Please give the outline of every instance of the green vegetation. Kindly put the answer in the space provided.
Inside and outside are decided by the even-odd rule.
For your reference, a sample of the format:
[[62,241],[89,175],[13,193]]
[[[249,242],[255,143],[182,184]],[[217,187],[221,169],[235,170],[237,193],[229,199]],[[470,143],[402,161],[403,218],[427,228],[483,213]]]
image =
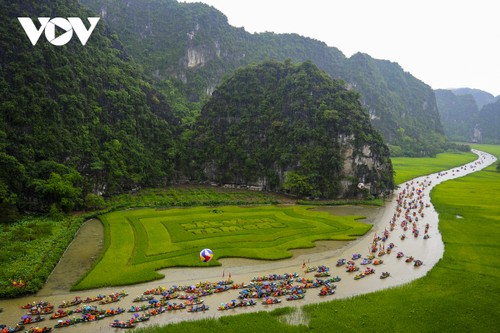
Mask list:
[[[0,238],[2,242],[0,254],[0,261],[2,265],[0,272],[0,298],[13,297],[38,291],[43,285],[76,233],[85,218],[82,216],[76,217],[66,217],[63,221],[57,221],[48,218],[26,217],[13,224],[0,224]],[[12,281],[22,281],[27,283],[25,287],[15,287]]]
[[[155,271],[161,268],[177,266],[208,266],[219,265],[217,259],[225,257],[240,257],[273,260],[291,257],[289,249],[314,247],[314,240],[351,240],[366,233],[372,225],[356,222],[360,217],[333,216],[324,212],[312,212],[308,206],[292,206],[288,207],[270,206],[238,207],[230,206],[205,207],[159,210],[151,209],[129,210],[109,213],[100,217],[104,224],[106,237],[103,255],[90,272],[74,288],[83,289],[114,285],[126,285],[164,277]],[[200,262],[199,251],[204,248],[211,248],[214,252],[214,259],[208,263]]]
[[207,206],[230,205],[267,204],[288,203],[292,202],[288,197],[274,193],[244,190],[245,189],[232,189],[210,186],[177,186],[164,189],[144,189],[135,194],[124,194],[113,197],[106,201],[111,210],[115,210],[136,207],[151,207],[155,208],[176,207],[188,207],[205,205]]
[[[124,43],[124,48],[145,68],[145,72],[158,86],[169,87],[175,86],[185,99],[196,101],[204,100],[221,81],[224,76],[240,67],[272,59],[279,61],[290,59],[296,62],[310,61],[336,79],[341,79],[351,84],[361,94],[362,100],[371,114],[374,126],[381,132],[386,142],[398,147],[404,156],[433,156],[444,149],[446,140],[440,121],[433,90],[427,85],[403,70],[397,63],[372,58],[368,55],[359,53],[347,58],[337,48],[328,46],[323,42],[294,34],[278,34],[272,33],[250,34],[243,29],[230,26],[225,15],[213,7],[199,3],[178,3],[172,0],[83,0],[82,3],[90,7],[97,13],[103,8],[107,9],[104,19]],[[172,108],[176,110],[190,109],[188,119],[193,115],[193,108],[178,98]]]
[[400,184],[416,177],[450,169],[456,166],[465,164],[475,160],[477,155],[470,153],[442,153],[433,158],[418,158],[398,157],[394,157],[391,159],[395,170],[395,183]]
[[463,89],[443,90],[436,90],[436,99],[445,132],[450,140],[469,142],[477,142],[497,144],[500,143],[500,135],[498,129],[500,126],[500,100],[488,93],[477,89],[461,88]]
[[[0,297],[13,297],[38,291],[42,286],[57,263],[83,221],[104,212],[136,207],[167,207],[213,205],[236,205],[290,203],[290,198],[269,193],[202,186],[185,186],[162,189],[146,189],[132,195],[127,194],[118,196],[105,201],[102,197],[91,195],[87,196],[86,202],[95,209],[100,211],[86,215],[68,216],[57,214],[53,217],[27,216],[14,223],[0,224],[0,238],[4,241],[0,253],[0,260],[3,265],[0,275]],[[29,282],[25,288],[14,288],[11,282],[20,280]]]
[[[497,331],[499,307],[496,297],[500,292],[498,281],[500,277],[500,258],[494,254],[499,252],[500,226],[498,198],[500,191],[500,178],[495,171],[495,166],[491,166],[484,170],[440,185],[431,194],[434,205],[440,215],[440,228],[445,244],[444,258],[424,277],[408,285],[392,289],[359,296],[353,298],[306,306],[302,309],[309,321],[308,326],[291,326],[281,323],[279,318],[292,309],[282,309],[269,313],[247,314],[193,322],[188,322],[160,327],[138,329],[139,333],[160,332],[229,332],[240,331],[257,332],[268,327],[277,332],[324,332],[328,331],[349,332],[371,331],[416,332],[492,332]],[[500,146],[474,145],[475,148],[489,152],[500,158]],[[416,166],[420,159],[414,159]]]
[[[265,186],[266,190],[287,192],[294,195],[327,198],[354,196],[360,193],[356,186],[360,180],[369,186],[369,194],[378,195],[393,188],[392,170],[388,150],[377,131],[372,128],[367,114],[360,104],[358,94],[347,89],[343,83],[332,79],[310,62],[294,64],[287,60],[283,63],[268,62],[239,69],[224,80],[204,107],[196,130],[193,136],[192,160],[187,164],[196,166],[192,170],[206,170],[203,175],[192,175],[192,177],[208,177],[211,181]],[[345,181],[351,186],[344,189]]]
[[479,109],[473,96],[469,94],[461,95],[457,95],[451,90],[440,89],[435,90],[436,100],[439,111],[440,117],[445,133],[450,140],[466,142],[470,141],[473,136],[474,127],[477,123],[477,119],[479,114]]
[[84,48],[75,37],[66,46],[55,47],[42,36],[35,47],[32,46],[16,17],[88,17],[94,15],[75,0],[57,0],[49,2],[3,1],[0,13],[0,132],[0,208],[15,219],[15,210],[50,212],[55,215],[84,207],[84,199],[88,193],[104,193],[108,195],[125,192],[142,186],[163,186],[173,179],[175,148],[173,142],[172,115],[165,96],[152,88],[151,84],[146,82],[137,64],[130,60],[116,36],[111,34],[101,19]]
[[488,143],[492,143],[496,144],[500,143],[500,99],[497,99],[496,102],[485,105],[481,110],[479,114],[479,126],[481,130],[482,138],[481,142]]

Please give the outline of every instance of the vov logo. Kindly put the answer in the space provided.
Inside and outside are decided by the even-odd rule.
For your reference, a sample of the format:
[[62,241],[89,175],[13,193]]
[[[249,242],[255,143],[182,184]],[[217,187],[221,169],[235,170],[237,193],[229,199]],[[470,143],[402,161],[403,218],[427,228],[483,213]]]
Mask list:
[[[45,31],[45,37],[52,45],[61,46],[66,44],[73,38],[73,32],[75,32],[82,45],[85,45],[101,17],[89,17],[88,20],[90,23],[90,28],[87,30],[81,19],[77,17],[70,17],[66,19],[59,17],[52,18],[46,17],[39,17],[40,27],[38,30],[30,17],[17,17],[32,44],[36,45],[42,33]],[[65,31],[64,33],[56,37],[56,26]]]

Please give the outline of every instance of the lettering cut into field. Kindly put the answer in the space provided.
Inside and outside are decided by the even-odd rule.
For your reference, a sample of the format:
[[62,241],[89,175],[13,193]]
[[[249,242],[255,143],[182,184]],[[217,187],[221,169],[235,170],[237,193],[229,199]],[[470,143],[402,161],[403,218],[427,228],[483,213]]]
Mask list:
[[[371,229],[371,225],[356,221],[362,216],[334,216],[325,212],[312,211],[309,206],[258,206],[248,207],[224,206],[169,209],[164,210],[148,209],[129,210],[109,213],[101,217],[105,230],[105,244],[104,251],[100,259],[90,272],[73,289],[86,289],[107,286],[126,285],[158,279],[164,277],[157,270],[170,267],[220,265],[217,259],[225,257],[236,257],[271,260],[284,259],[292,256],[288,249],[315,247],[314,242],[320,240],[352,240],[359,236],[363,235]],[[209,263],[202,263],[199,258],[199,250],[207,247],[214,251],[214,259]]]

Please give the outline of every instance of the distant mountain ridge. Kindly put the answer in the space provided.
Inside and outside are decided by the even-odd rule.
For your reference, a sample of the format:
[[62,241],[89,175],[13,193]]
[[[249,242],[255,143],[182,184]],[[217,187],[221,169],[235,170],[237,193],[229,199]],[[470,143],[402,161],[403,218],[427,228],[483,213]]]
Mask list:
[[488,92],[479,89],[467,88],[458,88],[454,89],[450,89],[456,96],[471,95],[474,99],[476,103],[479,110],[485,105],[488,104],[495,102],[495,96]]
[[436,98],[442,123],[446,134],[451,140],[467,142],[489,143],[496,144],[500,143],[500,96],[495,97],[489,93],[478,89],[464,88],[450,90],[440,89],[435,91]]
[[368,110],[373,123],[390,145],[393,155],[405,154],[413,156],[432,155],[443,150],[446,140],[440,120],[433,91],[429,86],[407,73],[398,64],[388,61],[375,59],[365,54],[357,54],[347,59],[337,48],[329,47],[323,42],[293,34],[276,34],[272,33],[250,34],[243,29],[230,26],[225,15],[214,8],[200,3],[179,3],[174,0],[82,0],[82,3],[90,7],[104,19],[119,36],[128,52],[145,68],[146,73],[160,84],[177,87],[190,101],[202,100],[213,91],[223,76],[242,66],[272,59],[282,61],[289,58],[296,62],[311,61],[335,79],[342,79],[361,93],[362,100]]

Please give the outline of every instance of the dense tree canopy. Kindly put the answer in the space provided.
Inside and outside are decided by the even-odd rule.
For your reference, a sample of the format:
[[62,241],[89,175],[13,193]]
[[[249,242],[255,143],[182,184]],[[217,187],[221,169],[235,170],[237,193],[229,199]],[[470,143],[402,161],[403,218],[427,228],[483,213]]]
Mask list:
[[[323,197],[334,197],[349,191],[361,180],[372,184],[373,194],[392,187],[392,169],[388,155],[388,150],[377,131],[371,127],[366,111],[361,106],[358,93],[347,90],[343,82],[335,81],[310,62],[295,65],[287,61],[283,63],[269,62],[239,69],[219,86],[203,109],[200,120],[193,139],[195,143],[193,160],[202,165],[193,170],[204,170],[204,176],[221,183],[252,184],[273,190],[288,190],[296,194]],[[348,181],[347,189],[343,187],[343,181]],[[364,159],[370,161],[365,163],[355,161]],[[346,165],[354,167],[346,172]]]
[[76,209],[85,193],[112,194],[139,186],[165,184],[171,179],[174,164],[172,160],[173,150],[172,116],[166,98],[145,81],[135,63],[129,60],[116,36],[110,35],[103,20],[99,23],[84,47],[75,37],[65,46],[53,46],[42,35],[35,47],[31,44],[16,17],[80,17],[85,19],[94,15],[74,1],[55,0],[50,2],[28,1],[1,1],[0,17],[0,207],[15,205],[23,208],[47,211],[52,206],[64,210]]
[[[412,156],[432,156],[446,148],[446,140],[440,121],[433,90],[427,85],[406,72],[397,64],[389,61],[373,59],[368,55],[359,53],[348,58],[339,50],[320,41],[293,34],[277,34],[269,32],[256,34],[250,34],[243,29],[230,26],[225,15],[213,7],[200,3],[182,3],[170,0],[82,0],[82,2],[101,14],[123,41],[126,49],[145,69],[146,74],[161,85],[176,86],[188,101],[201,101],[213,91],[223,76],[242,66],[269,60],[283,61],[287,58],[297,62],[311,61],[335,79],[342,79],[361,93],[361,101],[370,112],[372,123],[382,134],[386,142],[390,144],[393,153]],[[191,110],[187,118],[191,118],[194,110],[200,111],[196,107],[177,100],[173,106],[174,110]]]

